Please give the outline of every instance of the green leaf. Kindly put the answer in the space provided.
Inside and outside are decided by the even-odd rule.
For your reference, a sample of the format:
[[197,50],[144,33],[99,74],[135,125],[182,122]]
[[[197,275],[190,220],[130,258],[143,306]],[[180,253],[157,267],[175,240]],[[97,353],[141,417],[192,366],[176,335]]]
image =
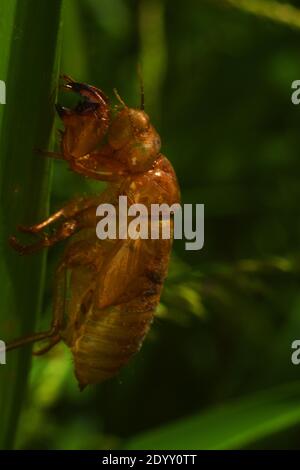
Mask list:
[[300,383],[297,382],[256,394],[250,397],[220,406],[183,420],[172,423],[160,428],[132,438],[124,448],[128,449],[170,449],[216,450],[239,449],[260,439],[288,428],[300,422]]
[[282,23],[293,28],[300,28],[300,10],[294,6],[287,3],[283,4],[277,1],[273,0],[225,0],[225,2],[248,13],[251,13],[260,17],[268,19],[277,22]]
[[[9,236],[16,233],[18,224],[31,224],[45,216],[48,208],[50,172],[49,162],[34,150],[38,148],[49,149],[54,117],[54,94],[58,76],[58,61],[57,48],[60,26],[61,0],[54,0],[46,3],[33,0],[6,1],[0,0],[0,35],[1,47],[0,68],[0,79],[6,81],[6,105],[0,105],[0,180],[1,184],[0,213],[1,232],[0,275],[1,290],[0,305],[0,338],[6,342],[21,335],[32,333],[36,328],[36,318],[41,309],[45,256],[39,254],[24,258],[15,253],[8,245]],[[9,448],[13,446],[13,441],[23,397],[25,393],[30,360],[30,347],[20,351],[15,351],[7,355],[6,365],[0,365],[0,448]]]

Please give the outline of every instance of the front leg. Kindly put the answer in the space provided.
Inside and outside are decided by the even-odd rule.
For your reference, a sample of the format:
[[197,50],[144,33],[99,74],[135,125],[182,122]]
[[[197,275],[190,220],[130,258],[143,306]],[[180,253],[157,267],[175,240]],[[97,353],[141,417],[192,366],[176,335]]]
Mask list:
[[75,172],[83,175],[89,178],[102,181],[113,182],[119,182],[129,174],[127,169],[124,164],[115,159],[112,151],[108,152],[106,147],[101,152],[88,154],[79,158],[72,158],[69,162],[70,168]]
[[[46,344],[32,354],[36,355],[42,355],[48,351],[62,339],[61,333],[65,311],[68,285],[67,278],[67,271],[80,266],[90,266],[96,272],[98,263],[100,263],[105,253],[104,249],[101,244],[97,244],[92,240],[83,240],[75,242],[68,247],[65,252],[62,260],[56,271],[54,287],[54,301],[51,326],[47,331],[36,333],[22,337],[8,343],[6,347],[7,351],[11,350],[33,343],[48,340]],[[82,226],[87,225],[85,216],[82,221]]]
[[9,243],[19,254],[23,255],[28,254],[32,254],[44,248],[50,247],[54,245],[60,241],[64,240],[70,237],[78,228],[79,224],[76,219],[70,219],[65,222],[61,224],[61,225],[52,235],[43,234],[42,238],[38,242],[28,245],[24,245],[19,242],[16,237],[13,236],[9,238]]
[[[44,248],[53,246],[55,244],[70,237],[79,229],[86,226],[86,224],[92,224],[96,225],[96,208],[101,202],[105,201],[114,200],[115,196],[115,190],[113,187],[109,187],[100,195],[75,200],[70,203],[41,223],[28,227],[20,227],[21,231],[35,234],[39,234],[41,238],[36,242],[30,245],[24,245],[19,242],[16,237],[10,237],[9,241],[12,247],[21,254],[29,254],[34,253]],[[42,230],[62,217],[66,220],[60,224],[54,232],[49,234]]]
[[93,206],[98,205],[100,199],[99,194],[98,196],[85,198],[84,197],[75,199],[64,206],[63,208],[49,216],[48,218],[41,222],[30,226],[24,226],[22,225],[18,227],[19,230],[25,233],[37,234],[55,222],[62,218],[68,219],[73,217],[80,212]]
[[55,301],[54,305],[51,325],[49,330],[28,335],[19,338],[8,343],[6,347],[7,351],[13,350],[26,345],[47,340],[49,341],[46,345],[33,353],[35,355],[42,355],[48,351],[61,340],[60,331],[63,319],[63,300],[66,289],[66,268],[65,263],[61,263],[56,271],[55,282],[55,296],[54,294]]

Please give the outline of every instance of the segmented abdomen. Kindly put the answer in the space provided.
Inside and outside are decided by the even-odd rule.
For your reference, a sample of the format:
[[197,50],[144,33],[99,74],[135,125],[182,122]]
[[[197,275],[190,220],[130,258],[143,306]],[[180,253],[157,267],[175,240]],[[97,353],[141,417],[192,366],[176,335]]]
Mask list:
[[79,382],[80,388],[84,388],[87,384],[98,383],[106,380],[116,375],[122,366],[128,362],[132,355],[136,353],[140,348],[144,338],[147,333],[153,318],[153,309],[149,311],[130,311],[126,308],[121,306],[114,306],[101,311],[101,315],[96,319],[89,318],[82,326],[80,333],[71,348],[73,354],[75,365],[75,373]]
[[[167,273],[172,239],[153,239],[146,240],[136,239],[110,245],[105,255],[101,256],[106,244],[93,242],[94,251],[92,257],[87,264],[74,266],[70,271],[68,292],[65,303],[65,319],[64,326],[61,331],[61,337],[71,349],[73,356],[75,368],[75,373],[81,389],[89,384],[100,383],[116,375],[119,371],[140,348],[151,324],[155,310],[159,302],[163,283]],[[100,250],[97,256],[97,246]]]

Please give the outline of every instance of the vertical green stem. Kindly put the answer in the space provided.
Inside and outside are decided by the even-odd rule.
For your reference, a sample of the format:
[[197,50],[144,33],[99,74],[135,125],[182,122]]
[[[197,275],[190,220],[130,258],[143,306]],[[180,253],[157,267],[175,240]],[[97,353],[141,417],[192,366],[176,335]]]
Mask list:
[[78,0],[64,0],[64,24],[62,50],[62,70],[69,75],[70,75],[75,79],[79,81],[86,81],[89,67],[88,68],[87,51],[85,45],[85,37],[82,29],[81,12],[80,4]]
[[167,56],[164,17],[164,3],[160,0],[140,0],[139,17],[140,45],[141,62],[146,94],[145,100],[146,102],[146,110],[155,121],[157,126],[160,118],[161,98],[162,87],[164,82],[167,64]]
[[[17,225],[33,223],[46,215],[48,204],[50,173],[49,162],[34,151],[38,148],[49,149],[54,117],[54,102],[58,71],[58,48],[62,0],[21,0],[8,2],[0,0],[0,29],[1,49],[4,53],[0,60],[0,79],[6,80],[6,105],[1,105],[0,124],[0,222],[1,226],[0,257],[0,281],[1,285],[0,308],[0,339],[7,341],[21,335],[33,332],[36,328],[36,319],[41,307],[45,259],[44,255],[39,254],[24,258],[16,254],[8,245],[8,237],[16,232]],[[26,389],[26,385],[30,363],[30,347],[7,354],[6,365],[0,365],[0,449],[12,448],[19,414]]]

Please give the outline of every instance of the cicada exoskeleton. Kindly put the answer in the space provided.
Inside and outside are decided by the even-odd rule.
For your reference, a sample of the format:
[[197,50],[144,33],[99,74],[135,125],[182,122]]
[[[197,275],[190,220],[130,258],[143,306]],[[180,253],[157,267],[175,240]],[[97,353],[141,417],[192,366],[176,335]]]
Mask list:
[[[69,240],[55,275],[55,281],[52,324],[49,331],[34,334],[9,343],[8,350],[25,344],[43,340],[48,342],[34,354],[43,354],[63,339],[73,353],[76,376],[82,389],[89,384],[101,382],[115,375],[139,349],[148,330],[159,301],[168,266],[172,243],[172,236],[168,238],[143,239],[121,238],[101,240],[96,235],[97,216],[96,211],[99,204],[108,203],[117,206],[119,197],[127,196],[130,203],[143,203],[148,209],[153,204],[173,204],[179,202],[179,189],[174,171],[169,161],[160,152],[160,139],[143,109],[129,108],[122,100],[117,111],[111,107],[107,98],[102,91],[64,76],[64,88],[78,93],[84,98],[74,109],[67,109],[57,105],[57,110],[64,124],[59,157],[67,162],[72,170],[87,177],[108,182],[106,190],[97,195],[73,200],[41,223],[20,229],[38,236],[38,241],[25,247],[14,237],[10,237],[11,245],[21,254],[28,254],[53,245],[62,240]],[[165,224],[166,220],[160,220],[159,225]],[[49,233],[49,226],[56,228]]]

